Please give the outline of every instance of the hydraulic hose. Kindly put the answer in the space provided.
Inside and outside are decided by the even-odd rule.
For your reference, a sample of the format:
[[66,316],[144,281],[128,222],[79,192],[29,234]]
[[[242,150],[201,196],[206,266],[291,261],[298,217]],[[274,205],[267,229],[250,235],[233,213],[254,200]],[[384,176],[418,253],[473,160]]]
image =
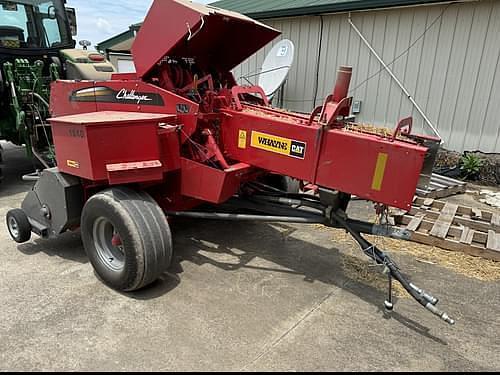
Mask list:
[[47,108],[48,110],[50,107],[49,103],[42,97],[42,96],[35,92],[31,93],[42,102]]
[[438,301],[438,299],[409,282],[389,256],[380,250],[365,239],[346,222],[341,216],[334,212],[331,213],[332,219],[344,227],[358,243],[362,248],[365,254],[374,260],[378,264],[383,265],[387,268],[394,279],[398,281],[409,294],[419,303],[429,311],[450,325],[454,325],[455,321],[446,313],[437,308],[435,305]]

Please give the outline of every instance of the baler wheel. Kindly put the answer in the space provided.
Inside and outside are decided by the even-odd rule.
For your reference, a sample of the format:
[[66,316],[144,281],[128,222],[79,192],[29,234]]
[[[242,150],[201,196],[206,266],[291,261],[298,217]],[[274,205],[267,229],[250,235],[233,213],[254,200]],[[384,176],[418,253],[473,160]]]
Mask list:
[[28,241],[31,237],[31,224],[30,224],[27,216],[23,210],[19,209],[14,209],[7,212],[6,219],[8,230],[12,238],[18,243],[23,243]]
[[97,274],[103,282],[112,288],[121,291],[132,291],[140,289],[150,284],[159,278],[167,269],[170,265],[172,256],[172,239],[170,229],[164,213],[151,196],[144,192],[134,190],[124,187],[118,187],[103,191],[91,197],[86,203],[82,213],[81,230],[83,243],[89,259]]

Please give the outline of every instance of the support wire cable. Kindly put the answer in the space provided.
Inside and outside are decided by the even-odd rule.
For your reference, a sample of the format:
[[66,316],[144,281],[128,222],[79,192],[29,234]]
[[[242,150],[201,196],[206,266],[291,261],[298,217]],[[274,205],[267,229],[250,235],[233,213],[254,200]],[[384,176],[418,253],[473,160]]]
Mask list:
[[437,137],[441,140],[441,144],[443,143],[442,139],[436,126],[432,122],[403,84],[396,76],[393,72],[390,67],[395,61],[405,54],[425,36],[428,31],[435,25],[437,21],[441,19],[445,12],[451,5],[451,3],[444,8],[440,14],[424,31],[407,49],[393,60],[390,64],[386,64],[382,58],[353,22],[351,17],[351,13],[349,11],[348,22],[362,41],[372,53],[382,66],[380,70],[373,75],[369,77],[359,85],[349,92],[352,92],[368,81],[379,74],[385,69],[400,88],[423,118],[425,122],[432,130]]
[[[390,66],[392,65],[402,57],[408,53],[422,38],[424,38],[427,33],[438,21],[442,19],[443,15],[452,4],[453,3],[449,3],[442,11],[433,21],[422,33],[414,42],[412,42],[410,46],[402,52],[390,62],[385,65]],[[350,93],[355,91],[369,81],[374,78],[387,68],[383,67],[382,68],[370,76],[359,84],[354,88],[349,90],[349,94]],[[352,20],[349,13],[349,20],[353,21]]]
[[[417,39],[410,44],[411,45],[393,59],[393,60],[386,64],[388,67],[392,65],[409,52],[428,32],[437,22],[441,20],[444,14],[453,3],[449,3],[435,19],[431,22]],[[355,87],[349,90],[349,93],[352,93],[372,79],[383,72],[387,68],[383,67],[382,68],[367,78]],[[317,99],[316,97],[313,99],[296,99],[298,98],[290,99],[286,99],[287,102],[298,103],[308,103],[312,102],[316,103]],[[319,75],[317,79],[319,82]]]

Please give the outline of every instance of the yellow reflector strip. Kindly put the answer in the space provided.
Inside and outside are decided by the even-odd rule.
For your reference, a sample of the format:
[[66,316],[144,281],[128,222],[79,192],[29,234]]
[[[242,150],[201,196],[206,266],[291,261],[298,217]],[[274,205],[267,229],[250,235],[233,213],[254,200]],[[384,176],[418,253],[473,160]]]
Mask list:
[[386,166],[388,158],[388,154],[384,153],[379,153],[378,156],[375,171],[373,178],[372,185],[372,189],[377,191],[381,190],[384,177],[385,173]]

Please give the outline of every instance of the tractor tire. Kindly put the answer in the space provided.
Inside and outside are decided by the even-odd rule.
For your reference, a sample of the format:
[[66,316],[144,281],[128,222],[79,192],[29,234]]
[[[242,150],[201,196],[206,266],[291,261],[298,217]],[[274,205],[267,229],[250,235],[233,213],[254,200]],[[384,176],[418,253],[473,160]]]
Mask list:
[[14,241],[18,243],[24,243],[30,240],[31,236],[31,224],[30,224],[27,216],[23,210],[19,209],[13,209],[8,212],[6,216],[7,227],[10,234]]
[[290,194],[296,194],[300,193],[301,188],[301,184],[299,180],[291,178],[291,177],[286,176],[284,177],[283,178],[283,184],[284,188],[283,190]]
[[301,186],[300,181],[287,176],[271,174],[264,177],[263,182],[268,185],[289,194],[296,194],[300,193]]
[[90,198],[85,205],[82,212],[81,231],[84,247],[91,263],[100,279],[111,288],[119,291],[128,292],[140,289],[154,282],[167,270],[170,265],[172,257],[172,238],[169,226],[164,213],[155,201],[146,193],[123,187],[117,187],[100,192]]

